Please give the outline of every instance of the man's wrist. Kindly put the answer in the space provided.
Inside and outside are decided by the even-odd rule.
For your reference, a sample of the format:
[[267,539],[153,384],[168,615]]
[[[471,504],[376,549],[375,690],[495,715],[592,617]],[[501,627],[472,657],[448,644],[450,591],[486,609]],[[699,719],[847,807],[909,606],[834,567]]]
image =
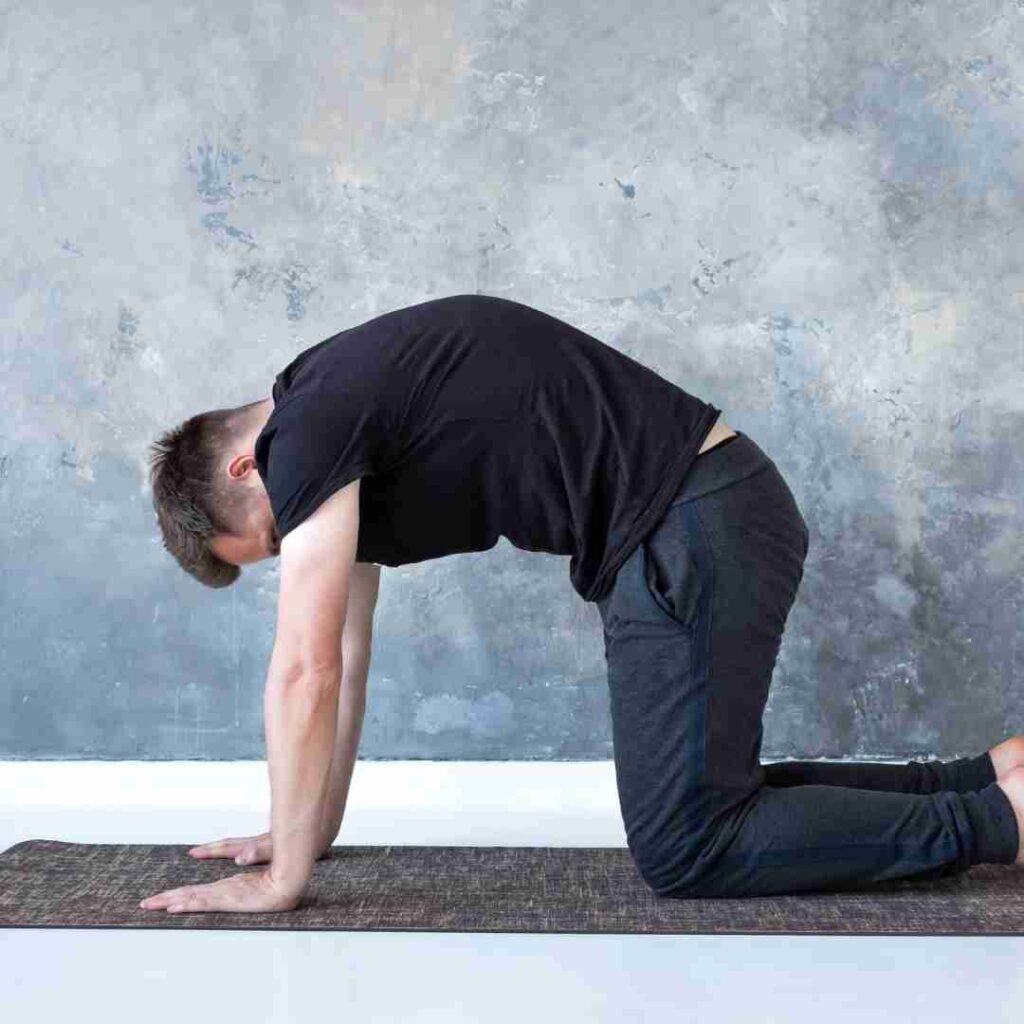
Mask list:
[[274,836],[272,840],[272,854],[268,872],[271,882],[276,886],[286,890],[293,889],[299,892],[312,876],[314,865],[320,853],[318,843],[319,837],[304,828],[303,833],[298,834],[294,831],[283,836]]
[[309,883],[312,874],[311,870],[303,873],[294,870],[290,871],[275,871],[273,862],[268,870],[268,876],[273,887],[278,891],[294,895],[299,895],[303,893]]

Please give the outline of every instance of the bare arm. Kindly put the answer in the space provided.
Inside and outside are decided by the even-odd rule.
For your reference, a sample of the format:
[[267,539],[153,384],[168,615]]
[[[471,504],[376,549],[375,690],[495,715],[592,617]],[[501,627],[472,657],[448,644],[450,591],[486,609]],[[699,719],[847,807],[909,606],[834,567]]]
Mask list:
[[348,606],[342,641],[343,667],[334,752],[331,766],[328,795],[325,803],[321,830],[324,850],[332,844],[341,826],[357,754],[365,708],[367,679],[372,651],[372,626],[379,586],[380,565],[356,562],[352,575]]
[[301,893],[321,852],[324,811],[329,793],[343,676],[343,636],[358,536],[359,490],[358,479],[333,494],[310,517],[286,535],[281,544],[281,579],[276,636],[264,696],[267,755],[271,790],[272,882],[283,891]]
[[[342,654],[341,685],[339,694],[334,746],[329,775],[328,790],[324,803],[318,847],[320,857],[329,850],[339,831],[343,819],[357,752],[365,706],[366,686],[372,646],[372,626],[379,584],[380,565],[357,562],[353,568],[341,644]],[[225,838],[193,847],[189,853],[200,859],[226,857],[242,864],[270,863],[272,859],[272,835],[269,829],[260,835]]]

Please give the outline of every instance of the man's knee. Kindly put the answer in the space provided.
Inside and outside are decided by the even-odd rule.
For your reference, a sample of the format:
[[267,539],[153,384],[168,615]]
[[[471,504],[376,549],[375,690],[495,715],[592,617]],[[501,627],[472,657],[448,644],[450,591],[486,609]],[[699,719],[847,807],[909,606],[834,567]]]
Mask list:
[[704,842],[678,842],[674,848],[650,842],[630,841],[630,854],[640,877],[648,888],[657,896],[692,897],[710,894],[704,890],[712,873],[703,851],[707,844],[707,837],[703,836]]
[[746,865],[737,863],[729,856],[728,849],[735,838],[733,822],[743,803],[739,801],[696,822],[691,821],[685,835],[645,834],[635,831],[630,834],[628,844],[632,859],[642,880],[655,895],[680,898],[725,897],[741,895],[746,883]]
[[674,864],[671,870],[660,868],[653,869],[646,867],[642,869],[637,865],[640,876],[648,888],[658,897],[683,899],[737,897],[745,894],[741,889],[740,881],[736,878],[731,882],[720,872],[698,862],[690,862],[681,871],[676,871]]

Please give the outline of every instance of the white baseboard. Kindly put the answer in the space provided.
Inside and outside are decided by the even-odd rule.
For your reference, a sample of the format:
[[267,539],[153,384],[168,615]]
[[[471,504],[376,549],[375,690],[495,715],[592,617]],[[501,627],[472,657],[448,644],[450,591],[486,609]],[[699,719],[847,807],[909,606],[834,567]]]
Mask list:
[[[612,761],[539,762],[361,761],[356,764],[338,845],[422,845],[625,846]],[[191,845],[224,837],[256,834],[269,828],[269,785],[266,761],[209,762],[81,761],[0,761],[0,851],[29,838],[98,843],[182,843]]]
[[[356,764],[344,820],[336,845],[626,846],[612,761],[372,761],[358,760]],[[193,845],[219,838],[257,834],[269,828],[269,785],[266,761],[0,761],[0,851],[22,840],[37,838],[96,843],[169,843]]]

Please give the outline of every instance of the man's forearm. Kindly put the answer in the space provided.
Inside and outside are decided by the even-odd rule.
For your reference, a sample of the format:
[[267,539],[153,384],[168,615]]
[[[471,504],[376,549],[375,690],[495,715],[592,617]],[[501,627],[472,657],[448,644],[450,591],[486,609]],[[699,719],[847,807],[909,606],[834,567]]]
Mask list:
[[330,772],[329,792],[324,805],[321,829],[324,846],[329,846],[337,835],[343,819],[359,743],[366,699],[367,680],[373,645],[373,619],[381,570],[378,565],[357,562],[353,571],[351,591],[342,643],[342,673],[335,743]]
[[369,662],[368,658],[352,658],[346,662],[339,699],[336,735],[327,797],[324,804],[321,830],[325,846],[330,845],[336,837],[342,824],[359,745],[366,704],[366,684]]
[[279,882],[298,885],[308,878],[320,850],[323,811],[329,790],[330,770],[337,723],[341,672],[310,673],[277,668],[273,658],[264,696],[264,710],[271,791],[272,875]]

